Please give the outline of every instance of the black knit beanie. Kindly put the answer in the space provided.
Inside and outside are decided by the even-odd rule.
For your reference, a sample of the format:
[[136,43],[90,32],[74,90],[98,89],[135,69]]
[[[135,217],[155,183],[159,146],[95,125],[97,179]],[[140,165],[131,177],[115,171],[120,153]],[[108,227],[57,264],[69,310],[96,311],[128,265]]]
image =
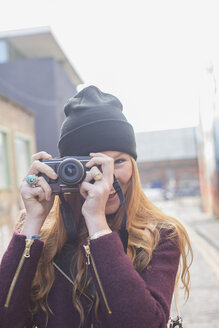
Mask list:
[[122,111],[123,108],[121,103],[118,98],[110,94],[104,93],[94,86],[90,86],[85,88],[68,101],[64,108],[66,118],[62,125],[61,130],[60,139],[58,145],[60,156],[88,156],[90,152],[113,151],[118,151],[127,153],[135,159],[137,159],[135,137],[133,127],[128,122]]

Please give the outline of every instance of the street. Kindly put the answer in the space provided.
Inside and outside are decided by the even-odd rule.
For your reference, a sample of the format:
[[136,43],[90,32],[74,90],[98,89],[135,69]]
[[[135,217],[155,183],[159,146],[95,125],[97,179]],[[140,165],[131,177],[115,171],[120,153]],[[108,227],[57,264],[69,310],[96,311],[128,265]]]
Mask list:
[[[194,254],[194,258],[191,270],[191,284],[190,297],[187,303],[184,302],[184,293],[180,288],[179,293],[179,305],[181,314],[183,318],[184,328],[208,328],[210,327],[219,328],[219,219],[210,216],[203,212],[201,208],[201,202],[199,198],[182,198],[178,200],[164,201],[156,201],[155,204],[167,214],[179,219],[185,226],[190,237]],[[172,316],[176,316],[174,305],[172,305]]]
[[[219,328],[219,219],[210,216],[202,211],[200,198],[182,198],[177,200],[153,201],[162,211],[180,220],[186,228],[191,240],[194,256],[193,263],[191,269],[191,284],[190,297],[187,303],[184,302],[184,293],[180,288],[179,293],[179,305],[181,314],[183,318],[184,328],[208,328],[210,327]],[[176,315],[176,311],[173,303],[171,314],[174,318]]]

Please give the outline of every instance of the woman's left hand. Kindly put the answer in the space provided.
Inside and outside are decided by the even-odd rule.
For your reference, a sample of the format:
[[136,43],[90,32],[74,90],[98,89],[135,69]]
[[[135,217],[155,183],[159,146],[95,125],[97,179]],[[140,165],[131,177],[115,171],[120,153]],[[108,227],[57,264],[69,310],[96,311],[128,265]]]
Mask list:
[[[113,184],[114,163],[114,159],[102,153],[90,153],[91,159],[87,164],[87,168],[90,168],[85,179],[82,183],[80,189],[80,194],[84,197],[85,201],[82,207],[82,213],[85,219],[88,230],[90,236],[97,232],[102,230],[109,229],[106,218],[105,211],[107,201]],[[101,179],[95,180],[95,176],[97,176],[97,174],[101,174]]]

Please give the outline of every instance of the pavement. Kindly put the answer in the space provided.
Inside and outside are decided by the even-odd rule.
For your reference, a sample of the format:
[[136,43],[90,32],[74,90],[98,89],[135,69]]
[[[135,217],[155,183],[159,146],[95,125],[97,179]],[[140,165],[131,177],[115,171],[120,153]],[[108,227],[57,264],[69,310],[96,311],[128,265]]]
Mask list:
[[[181,314],[183,318],[183,328],[219,328],[219,218],[215,217],[203,212],[200,197],[185,197],[172,200],[155,200],[151,199],[163,212],[179,219],[183,224],[187,230],[190,237],[194,254],[194,258],[190,273],[191,273],[191,287],[189,300],[185,303],[183,290],[179,289],[179,306]],[[171,311],[172,316],[176,316],[176,311],[173,303]]]
[[[191,268],[191,284],[190,297],[187,303],[185,303],[183,290],[179,289],[179,305],[181,314],[183,318],[184,328],[208,328],[210,327],[219,328],[219,218],[215,217],[203,212],[200,197],[187,197],[189,198],[184,198],[166,201],[155,201],[154,203],[167,214],[171,215],[179,219],[185,227],[190,237],[194,255],[194,259]],[[175,317],[176,311],[173,303],[171,313]]]

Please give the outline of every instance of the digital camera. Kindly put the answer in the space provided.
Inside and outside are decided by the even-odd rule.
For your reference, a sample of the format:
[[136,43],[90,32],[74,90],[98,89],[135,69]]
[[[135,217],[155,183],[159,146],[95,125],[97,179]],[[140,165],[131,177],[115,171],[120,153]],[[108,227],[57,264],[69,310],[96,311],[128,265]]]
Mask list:
[[62,158],[45,160],[40,160],[44,163],[48,165],[57,173],[58,177],[56,180],[51,179],[43,173],[39,174],[44,177],[49,184],[53,192],[57,194],[64,193],[70,193],[79,190],[79,185],[84,179],[86,175],[86,171],[91,170],[86,167],[86,163],[91,159],[87,156],[67,156]]

